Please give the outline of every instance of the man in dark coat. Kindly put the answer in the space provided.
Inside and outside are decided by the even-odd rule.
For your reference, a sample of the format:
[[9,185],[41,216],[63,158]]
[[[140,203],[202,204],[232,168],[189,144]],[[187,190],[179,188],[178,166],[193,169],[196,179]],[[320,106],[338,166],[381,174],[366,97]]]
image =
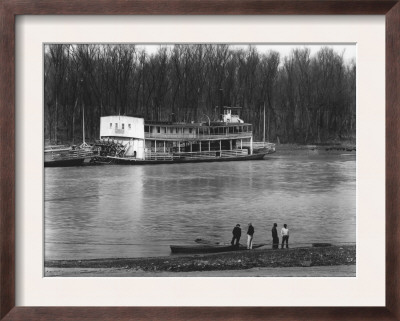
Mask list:
[[273,245],[272,246],[273,249],[278,249],[279,247],[279,239],[277,231],[277,223],[274,223],[272,230]]
[[[232,240],[231,242],[232,246],[239,246],[239,242],[241,235],[241,231],[240,224],[237,224],[234,228],[232,232],[233,236]],[[235,242],[236,239],[236,244]]]

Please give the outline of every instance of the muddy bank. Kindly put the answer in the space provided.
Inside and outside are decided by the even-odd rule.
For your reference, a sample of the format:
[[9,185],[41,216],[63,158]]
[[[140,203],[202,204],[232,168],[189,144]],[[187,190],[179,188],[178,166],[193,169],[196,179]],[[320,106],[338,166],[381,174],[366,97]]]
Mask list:
[[80,260],[53,260],[45,261],[45,268],[92,268],[125,269],[141,271],[159,271],[180,272],[201,271],[234,270],[240,270],[265,267],[300,267],[321,266],[352,265],[356,264],[356,245],[347,245],[345,246],[335,246],[319,248],[305,248],[283,249],[276,250],[268,249],[259,249],[248,251],[183,256],[173,255],[164,257],[142,258],[126,258],[104,259]]
[[75,268],[45,268],[45,277],[134,277],[356,277],[356,265],[336,265],[334,266],[291,267],[271,268],[264,268],[260,267],[243,270],[226,270],[204,271],[175,272],[167,271],[147,271],[133,270],[121,268],[117,269]]

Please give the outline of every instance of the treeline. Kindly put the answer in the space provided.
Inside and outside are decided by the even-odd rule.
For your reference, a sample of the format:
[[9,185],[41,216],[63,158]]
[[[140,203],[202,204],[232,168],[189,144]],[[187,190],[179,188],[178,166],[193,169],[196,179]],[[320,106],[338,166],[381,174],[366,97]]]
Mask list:
[[254,125],[254,136],[256,140],[262,140],[264,129],[264,105],[265,109],[265,129],[267,141],[286,143],[317,143],[335,140],[348,140],[355,137],[356,105],[356,62],[346,63],[342,55],[327,47],[322,48],[312,57],[308,48],[294,49],[289,56],[283,57],[277,52],[260,53],[254,46],[245,50],[234,48],[228,45],[180,45],[160,47],[156,53],[150,54],[135,45],[76,45],[56,44],[45,46],[44,59],[44,76],[45,140],[52,142],[71,142],[78,143],[82,141],[82,120],[84,111],[86,141],[98,140],[100,117],[114,114],[140,116],[148,120],[170,120],[173,112],[177,121],[197,121],[218,120],[218,105],[241,107],[241,119]]

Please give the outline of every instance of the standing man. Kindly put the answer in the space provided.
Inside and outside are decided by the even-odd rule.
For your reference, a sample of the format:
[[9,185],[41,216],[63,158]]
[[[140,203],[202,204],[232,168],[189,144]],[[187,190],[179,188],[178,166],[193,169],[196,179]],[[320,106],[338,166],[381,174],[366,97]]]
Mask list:
[[248,250],[252,249],[253,244],[253,240],[254,230],[255,232],[253,225],[252,227],[252,223],[249,223],[248,227],[247,236],[248,234],[247,247]]
[[273,245],[272,248],[274,249],[278,249],[279,247],[279,239],[277,231],[277,223],[274,223],[272,230]]
[[[240,224],[237,224],[234,228],[232,232],[233,236],[231,243],[233,247],[235,245],[237,247],[239,246],[239,242],[241,235],[241,231]],[[235,242],[236,239],[236,244]]]
[[282,242],[281,247],[283,250],[284,246],[285,241],[286,243],[286,248],[288,248],[289,231],[288,227],[287,229],[287,224],[284,224],[284,226],[281,230]]

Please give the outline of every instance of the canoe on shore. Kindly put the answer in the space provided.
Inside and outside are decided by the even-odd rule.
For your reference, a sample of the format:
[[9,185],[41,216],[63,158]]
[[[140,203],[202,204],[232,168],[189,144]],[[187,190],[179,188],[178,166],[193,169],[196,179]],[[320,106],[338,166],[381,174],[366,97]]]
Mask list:
[[[195,253],[216,253],[223,252],[238,251],[247,250],[247,247],[243,245],[238,246],[240,247],[229,245],[208,245],[203,244],[199,245],[172,245],[170,246],[172,254],[173,253],[188,253],[186,254]],[[253,244],[253,249],[261,247],[265,245],[266,244],[255,244],[254,246]]]

